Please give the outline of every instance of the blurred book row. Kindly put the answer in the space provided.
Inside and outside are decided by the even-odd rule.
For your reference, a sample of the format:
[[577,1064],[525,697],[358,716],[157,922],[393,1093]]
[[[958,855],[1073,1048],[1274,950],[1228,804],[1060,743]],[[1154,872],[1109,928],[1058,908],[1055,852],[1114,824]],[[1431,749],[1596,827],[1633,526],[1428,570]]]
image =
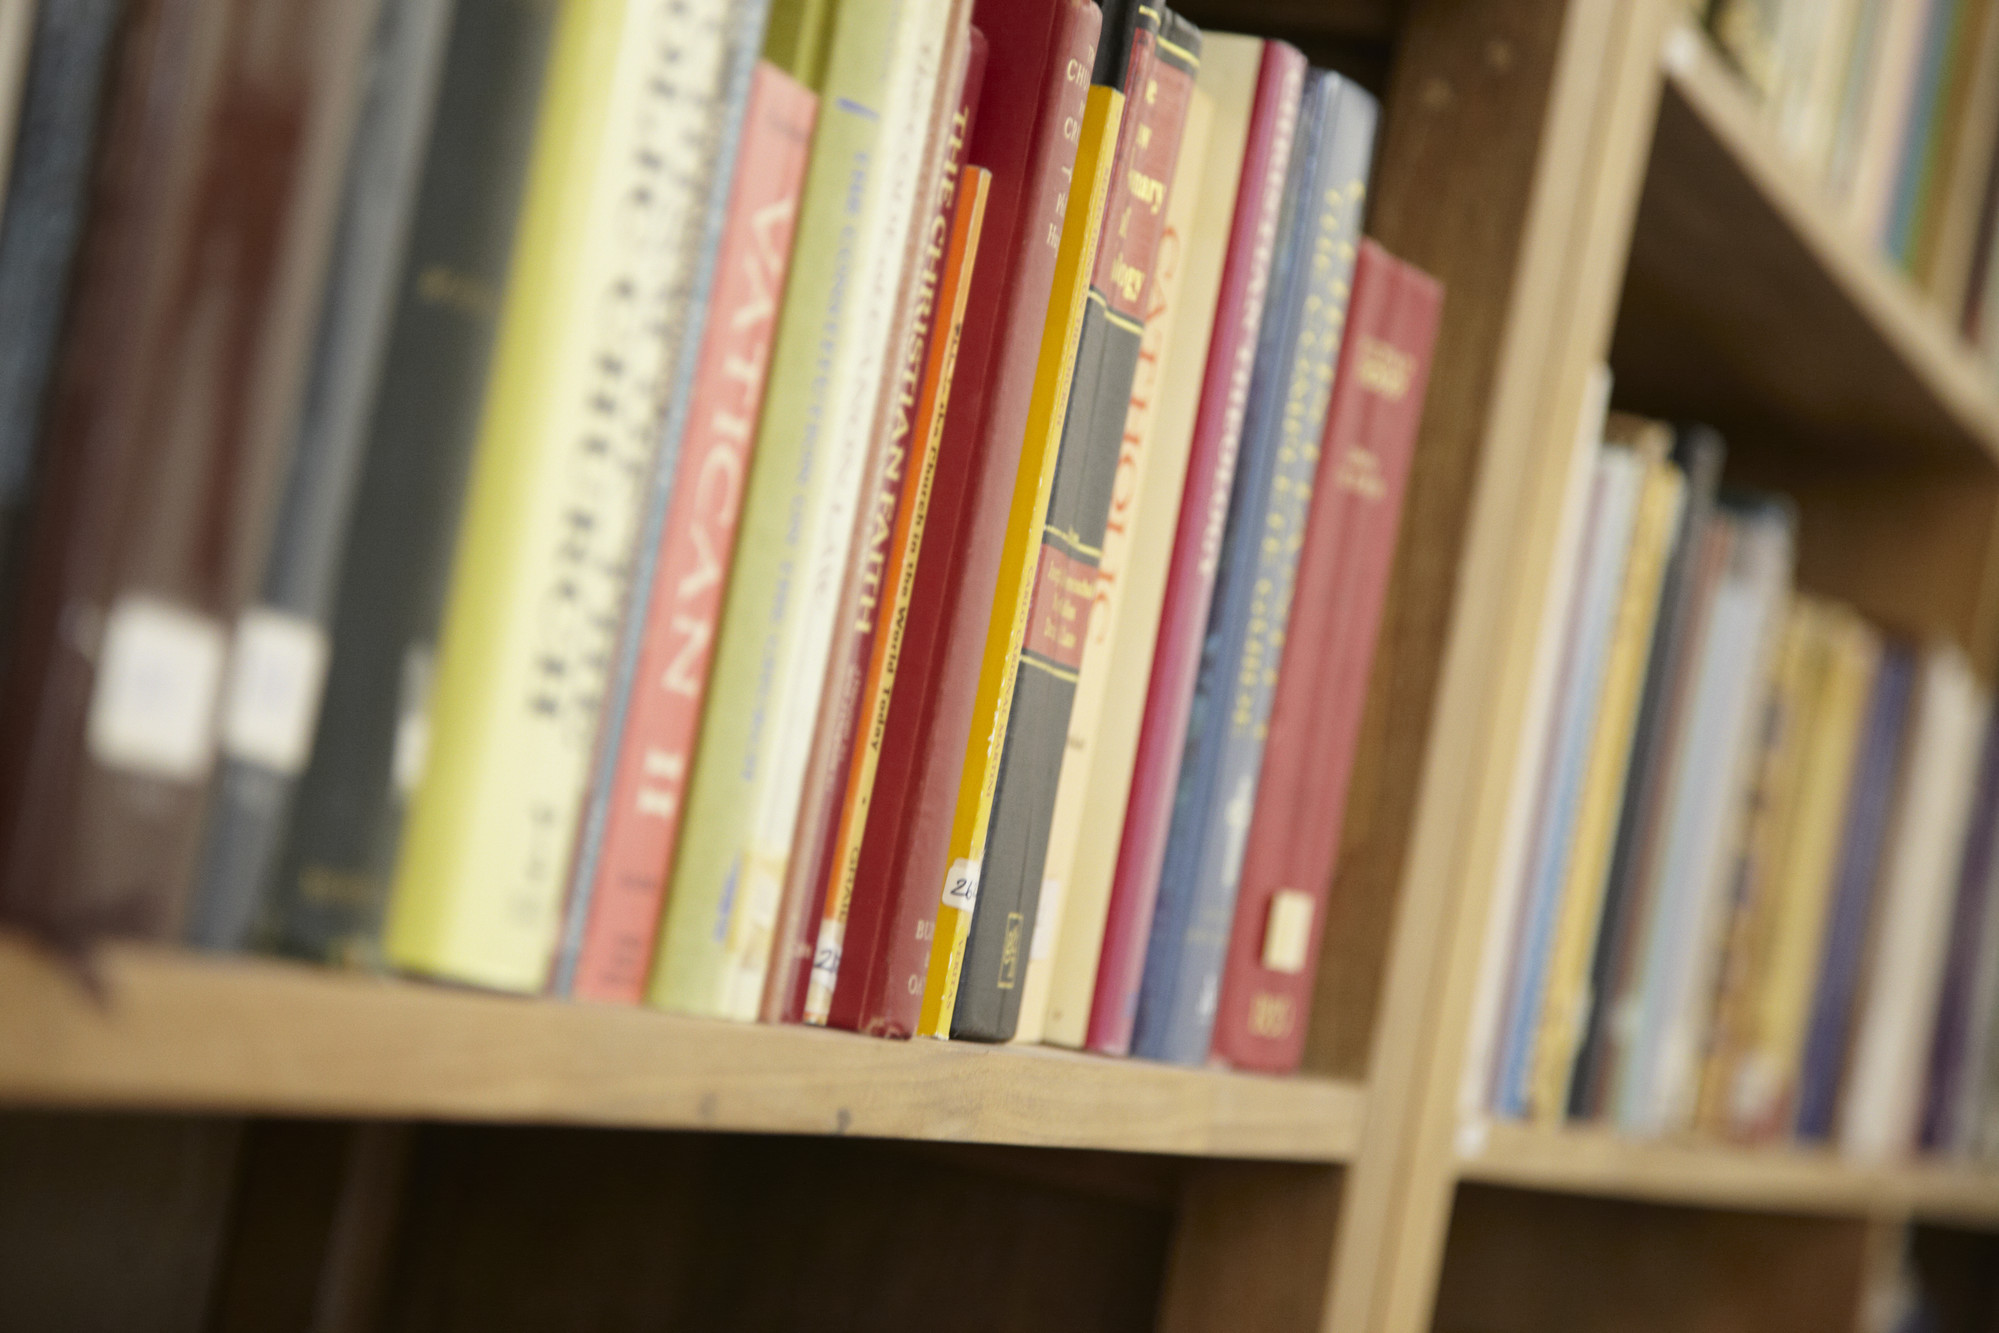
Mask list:
[[1955,646],[1907,642],[1792,584],[1794,516],[1782,497],[1718,490],[1724,447],[1714,432],[1613,415],[1572,476],[1511,828],[1476,1019],[1470,1093],[1479,1110],[1507,1118],[1602,1120],[1637,1135],[1697,1131],[1728,1139],[1830,1141],[1862,1159],[1893,1159],[1916,1149],[1993,1153],[1999,1131],[1999,733],[1988,696]]

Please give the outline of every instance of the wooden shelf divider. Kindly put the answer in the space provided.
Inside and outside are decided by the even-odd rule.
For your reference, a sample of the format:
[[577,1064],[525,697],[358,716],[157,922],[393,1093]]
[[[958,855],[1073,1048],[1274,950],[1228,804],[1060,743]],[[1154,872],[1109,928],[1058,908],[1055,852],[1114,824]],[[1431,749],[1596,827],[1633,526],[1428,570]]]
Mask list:
[[1246,1159],[1333,1163],[1350,1158],[1360,1131],[1364,1097],[1354,1084],[1314,1078],[1268,1078],[1031,1048],[878,1039],[795,1027],[722,1023],[636,1010],[494,995],[258,959],[202,958],[159,948],[111,946],[94,959],[95,995],[72,968],[8,936],[0,939],[0,1105],[583,1125],[953,1141]]
[[1778,1213],[1802,1213],[1991,1226],[1999,1223],[1999,1172],[1954,1162],[1860,1164],[1829,1150],[1786,1145],[1739,1146],[1692,1139],[1641,1140],[1589,1126],[1548,1127],[1500,1122],[1475,1128],[1460,1146],[1461,1181],[1651,1202]]

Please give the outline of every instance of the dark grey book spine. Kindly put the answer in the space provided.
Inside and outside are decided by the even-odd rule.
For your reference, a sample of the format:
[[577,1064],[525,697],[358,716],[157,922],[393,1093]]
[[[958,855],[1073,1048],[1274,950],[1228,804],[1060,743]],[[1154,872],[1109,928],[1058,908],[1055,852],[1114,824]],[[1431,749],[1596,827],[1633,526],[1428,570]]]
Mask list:
[[7,336],[0,340],[0,637],[4,635],[11,599],[19,521],[30,498],[44,405],[63,321],[77,248],[89,207],[91,171],[106,81],[126,0],[63,0],[42,4],[36,17],[4,206],[0,213],[0,311],[6,312]]
[[330,600],[329,660],[309,760],[290,793],[293,815],[283,833],[258,936],[280,951],[340,961],[372,962],[407,795],[421,769],[430,663],[442,610],[469,462],[481,410],[549,52],[555,7],[542,0],[460,0],[451,32],[366,437],[365,455]]
[[236,626],[222,720],[222,755],[211,797],[187,928],[188,942],[211,950],[246,947],[261,897],[270,876],[317,722],[340,560],[365,457],[369,428],[441,74],[453,0],[384,0],[377,18],[306,387],[259,595]]

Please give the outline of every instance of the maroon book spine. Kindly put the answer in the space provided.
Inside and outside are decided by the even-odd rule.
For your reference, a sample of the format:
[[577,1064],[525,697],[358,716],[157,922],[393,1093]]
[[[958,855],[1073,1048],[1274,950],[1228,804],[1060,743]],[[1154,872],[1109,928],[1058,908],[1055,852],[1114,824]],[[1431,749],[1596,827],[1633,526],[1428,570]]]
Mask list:
[[1356,265],[1348,335],[1342,346],[1269,727],[1214,1031],[1213,1056],[1239,1068],[1276,1072],[1295,1070],[1302,1056],[1310,998],[1321,945],[1321,924],[1340,842],[1349,787],[1441,308],[1442,288],[1371,241],[1363,241]]
[[235,617],[254,586],[307,354],[374,5],[343,0],[139,0],[129,13],[94,185],[94,201],[42,445],[51,465],[36,521],[0,718],[0,903],[9,917],[69,943],[106,931],[157,936],[179,933],[215,751],[225,662]]
[[1265,47],[1212,340],[1164,601],[1092,1006],[1087,1043],[1091,1049],[1124,1055],[1130,1046],[1134,1000],[1140,983],[1229,503],[1307,65],[1297,49],[1272,40]]
[[880,626],[892,527],[905,490],[922,474],[921,459],[913,457],[916,399],[937,322],[936,292],[957,198],[957,183],[983,83],[986,42],[975,27],[969,32],[961,80],[952,115],[942,128],[939,179],[921,237],[903,358],[878,434],[879,457],[868,502],[861,509],[813,750],[763,1003],[763,1021],[802,1022],[815,947],[839,835],[868,666]]
[[988,38],[987,78],[966,160],[993,173],[922,547],[828,1021],[833,1026],[904,1037],[916,1029],[984,632],[1015,471],[1018,466],[1087,88],[1103,15],[1090,0],[977,0],[973,21]]

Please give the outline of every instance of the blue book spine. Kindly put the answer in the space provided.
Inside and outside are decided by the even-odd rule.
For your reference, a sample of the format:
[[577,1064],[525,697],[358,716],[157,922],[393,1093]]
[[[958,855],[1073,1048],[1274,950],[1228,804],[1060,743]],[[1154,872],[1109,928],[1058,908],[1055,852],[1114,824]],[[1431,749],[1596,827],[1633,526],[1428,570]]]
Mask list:
[[1952,39],[1963,0],[1930,0],[1915,88],[1897,164],[1893,197],[1884,235],[1878,240],[1884,252],[1905,268],[1913,262],[1916,226],[1942,102],[1944,78],[1951,55]]
[[1895,802],[1903,737],[1911,709],[1917,670],[1916,659],[1906,645],[1892,644],[1884,651],[1870,702],[1866,730],[1848,798],[1845,830],[1800,1076],[1796,1132],[1802,1139],[1825,1140],[1833,1130],[1879,868]]
[[240,622],[234,645],[219,764],[186,930],[190,944],[225,950],[245,948],[280,851],[299,775],[307,762],[319,710],[343,547],[362,473],[371,416],[393,315],[450,28],[452,0],[386,0],[377,17],[360,117],[349,151],[346,178],[305,392],[280,506],[257,600]]
[[1244,446],[1203,653],[1139,999],[1133,1049],[1140,1057],[1200,1064],[1207,1056],[1280,655],[1348,302],[1379,108],[1367,93],[1334,73],[1315,72],[1307,82],[1283,213],[1284,240],[1272,277],[1273,301],[1264,318],[1244,429]]
[[718,255],[723,242],[743,123],[768,17],[769,0],[738,0],[731,10],[724,71],[723,105],[708,152],[711,174],[700,225],[699,252],[686,300],[684,320],[661,427],[661,445],[650,477],[626,594],[627,609],[599,726],[600,738],[578,836],[576,854],[551,976],[551,992],[564,996],[571,992],[581,954],[620,752],[646,630],[644,609],[650,604],[662,535],[668,517],[699,366]]
[[0,341],[0,574],[11,574],[15,526],[26,507],[46,396],[67,303],[65,299],[89,201],[92,160],[104,89],[125,0],[73,0],[42,5],[37,13],[0,228],[0,310],[7,311],[7,337]]

